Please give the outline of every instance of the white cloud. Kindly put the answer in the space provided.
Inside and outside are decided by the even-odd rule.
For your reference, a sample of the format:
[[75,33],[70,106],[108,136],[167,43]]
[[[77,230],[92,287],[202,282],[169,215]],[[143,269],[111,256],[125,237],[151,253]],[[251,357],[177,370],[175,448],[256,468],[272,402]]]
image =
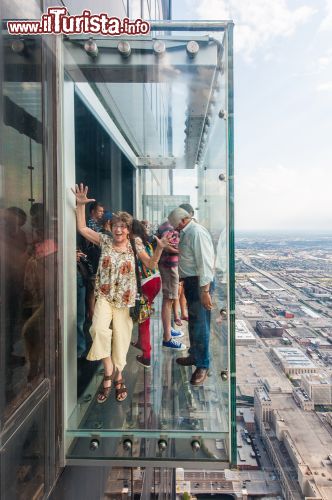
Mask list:
[[249,173],[238,177],[236,181],[235,205],[236,209],[236,227],[249,229],[253,228],[262,229],[270,228],[281,229],[314,229],[325,229],[332,226],[330,186],[332,182],[332,169],[314,166],[287,168],[283,165],[270,165],[264,168],[258,168],[250,177]]
[[318,92],[327,91],[332,91],[332,81],[327,82],[321,83],[317,85],[316,89]]
[[331,64],[332,62],[332,56],[323,56],[318,58],[318,63],[321,68],[325,68]]
[[321,24],[320,25],[320,30],[323,31],[328,31],[332,29],[332,0],[325,0],[325,8],[326,14],[325,12],[324,18]]
[[37,0],[33,0],[29,2],[25,2],[24,7],[22,5],[22,0],[3,0],[3,10],[6,14],[6,18],[11,19],[18,19],[22,18],[22,12],[24,12],[24,19],[39,19],[41,15],[40,4]]
[[261,47],[268,48],[268,44],[278,37],[289,37],[295,32],[297,28],[308,21],[316,11],[315,9],[310,6],[304,5],[292,10],[288,5],[287,0],[200,0],[196,5],[196,11],[199,18],[215,20],[233,19],[235,23],[235,50],[241,52],[247,60],[250,60],[255,50]]

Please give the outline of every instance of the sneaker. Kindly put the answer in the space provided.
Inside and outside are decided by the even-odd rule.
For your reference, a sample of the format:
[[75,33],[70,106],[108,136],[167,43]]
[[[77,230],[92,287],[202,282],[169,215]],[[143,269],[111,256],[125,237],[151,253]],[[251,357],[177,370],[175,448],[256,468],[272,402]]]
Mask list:
[[145,358],[141,355],[137,355],[136,358],[137,363],[144,367],[145,368],[150,369],[151,367],[151,363],[150,359],[146,358]]
[[180,338],[184,336],[184,333],[180,330],[176,330],[172,328],[171,329],[171,337],[174,338]]
[[162,346],[166,348],[172,349],[177,351],[181,351],[186,350],[186,346],[181,342],[178,341],[173,338],[172,338],[168,341],[163,341]]

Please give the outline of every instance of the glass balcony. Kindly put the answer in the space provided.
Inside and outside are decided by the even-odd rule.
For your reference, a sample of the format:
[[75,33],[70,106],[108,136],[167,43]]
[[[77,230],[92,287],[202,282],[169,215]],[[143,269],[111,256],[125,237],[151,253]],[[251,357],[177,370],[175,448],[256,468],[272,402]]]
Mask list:
[[[67,464],[100,461],[139,462],[160,461],[177,465],[190,462],[234,463],[236,455],[235,428],[234,256],[233,241],[233,116],[232,23],[197,23],[155,22],[149,36],[114,39],[102,37],[94,39],[99,53],[94,58],[87,51],[86,40],[79,36],[69,36],[59,44],[62,51],[62,97],[63,163],[61,182],[64,221],[62,239],[63,286],[64,370],[66,453]],[[78,312],[86,320],[91,302],[91,286],[77,282],[75,252],[76,246],[74,200],[70,188],[81,182],[89,186],[89,196],[96,199],[106,211],[124,210],[147,222],[150,236],[177,206],[185,203],[192,205],[194,221],[207,230],[214,249],[213,278],[210,286],[212,301],[208,346],[209,358],[208,375],[201,385],[190,383],[195,366],[177,364],[177,358],[188,355],[188,351],[163,347],[162,291],[154,299],[150,323],[151,356],[149,368],[136,361],[141,352],[131,345],[123,375],[129,396],[122,402],[116,401],[114,386],[107,401],[99,405],[96,397],[103,378],[102,363],[78,357]],[[184,332],[179,341],[187,348],[192,347],[193,334],[189,332],[185,303],[173,310],[173,327]],[[89,321],[83,321],[85,349],[89,348]],[[190,309],[189,328],[195,328],[195,317]],[[139,339],[137,323],[133,328],[132,341]],[[190,282],[186,290],[187,300],[191,292]]]

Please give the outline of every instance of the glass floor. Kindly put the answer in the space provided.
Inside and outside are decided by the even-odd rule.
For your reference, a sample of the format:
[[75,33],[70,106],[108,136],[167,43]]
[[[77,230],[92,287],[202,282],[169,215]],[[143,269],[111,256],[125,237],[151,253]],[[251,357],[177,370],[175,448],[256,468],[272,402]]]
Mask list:
[[[131,345],[128,355],[124,376],[128,392],[128,398],[122,403],[116,402],[114,387],[108,400],[103,405],[96,402],[96,394],[102,381],[103,374],[102,365],[98,367],[90,382],[78,400],[77,405],[68,422],[67,435],[80,438],[73,441],[66,457],[73,458],[94,457],[97,453],[99,457],[124,457],[123,440],[127,437],[133,441],[132,458],[150,458],[159,439],[172,440],[172,444],[160,458],[190,459],[227,460],[228,411],[222,410],[228,407],[227,400],[228,396],[227,381],[221,384],[222,361],[213,355],[208,378],[204,385],[195,387],[188,382],[195,367],[184,367],[176,363],[177,356],[186,356],[186,351],[175,353],[162,348],[162,330],[160,318],[161,299],[159,295],[155,302],[155,311],[151,321],[151,335],[152,349],[151,370],[144,368],[136,362],[137,349]],[[221,319],[211,322],[211,349],[221,352],[224,344],[222,323]],[[181,341],[188,346],[187,322],[183,321],[180,328],[185,334]],[[93,438],[100,440],[101,445],[97,452],[90,449],[90,443]],[[200,449],[193,455],[191,444],[194,439],[200,442]],[[137,326],[132,334],[134,339],[137,333]]]

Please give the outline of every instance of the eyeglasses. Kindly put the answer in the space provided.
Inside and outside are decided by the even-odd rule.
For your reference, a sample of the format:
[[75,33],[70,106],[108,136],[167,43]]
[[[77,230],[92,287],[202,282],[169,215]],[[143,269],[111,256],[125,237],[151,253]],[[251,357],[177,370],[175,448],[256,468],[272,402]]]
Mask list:
[[122,229],[127,228],[127,225],[123,223],[115,223],[117,224],[113,224],[112,227],[113,229],[120,228]]

